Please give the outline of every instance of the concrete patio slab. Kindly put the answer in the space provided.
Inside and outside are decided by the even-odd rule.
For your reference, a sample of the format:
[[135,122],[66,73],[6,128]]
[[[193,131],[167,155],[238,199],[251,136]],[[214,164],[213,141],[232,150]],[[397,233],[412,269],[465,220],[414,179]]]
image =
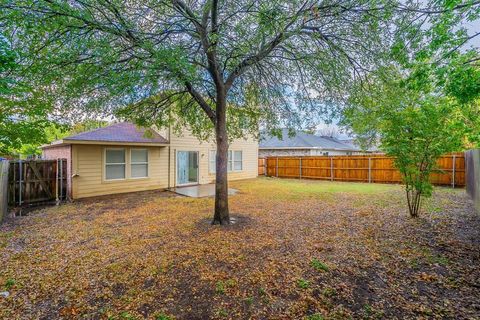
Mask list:
[[[189,197],[199,198],[206,197],[211,197],[215,196],[215,185],[213,184],[207,184],[203,185],[200,185],[180,187],[172,188],[171,191],[175,192],[175,193]],[[229,192],[228,190],[229,195],[233,195],[237,193],[238,191],[239,190],[229,188]]]

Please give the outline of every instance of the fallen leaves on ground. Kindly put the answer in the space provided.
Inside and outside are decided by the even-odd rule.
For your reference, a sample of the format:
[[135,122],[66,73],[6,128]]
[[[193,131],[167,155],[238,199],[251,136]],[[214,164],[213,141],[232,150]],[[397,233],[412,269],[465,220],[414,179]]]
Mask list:
[[0,297],[0,318],[11,319],[144,319],[333,319],[356,318],[374,319],[441,318],[480,318],[480,221],[464,191],[437,188],[432,199],[426,201],[421,219],[408,218],[401,186],[379,185],[259,178],[230,183],[241,192],[230,198],[231,213],[239,218],[237,224],[226,227],[209,225],[214,200],[178,197],[171,193],[159,191],[101,197],[40,210],[29,215],[9,221],[0,227],[0,291],[9,291],[9,297]]

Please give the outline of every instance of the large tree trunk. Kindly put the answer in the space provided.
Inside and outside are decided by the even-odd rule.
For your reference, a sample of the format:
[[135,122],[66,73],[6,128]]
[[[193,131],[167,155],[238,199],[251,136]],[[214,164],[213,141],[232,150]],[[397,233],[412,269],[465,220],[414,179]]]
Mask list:
[[221,93],[217,95],[216,116],[216,122],[215,129],[217,150],[216,153],[216,174],[215,197],[215,207],[214,218],[211,224],[229,224],[230,222],[228,203],[228,181],[227,177],[228,165],[228,140],[226,122],[226,98],[225,94]]

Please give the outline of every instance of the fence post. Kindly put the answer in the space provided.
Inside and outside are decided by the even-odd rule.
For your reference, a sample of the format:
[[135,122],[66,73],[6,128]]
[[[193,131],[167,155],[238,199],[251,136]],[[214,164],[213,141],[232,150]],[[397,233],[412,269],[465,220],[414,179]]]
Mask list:
[[267,176],[268,164],[268,159],[266,156],[263,160],[264,174],[264,176]]
[[59,205],[59,172],[59,159],[57,159],[56,164],[56,178],[55,182],[56,200],[56,205]]
[[330,157],[330,161],[331,159],[330,163],[331,179],[331,181],[334,181],[333,165],[333,157]]
[[8,181],[9,165],[9,161],[0,161],[0,225],[7,214],[8,206],[8,200],[7,196],[8,192]]
[[453,157],[452,170],[452,188],[455,188],[455,178],[456,162],[456,156],[454,153]]
[[299,177],[301,180],[302,176],[302,158],[300,158],[299,169]]
[[278,177],[278,156],[276,159],[276,177]]
[[371,157],[369,157],[368,162],[368,182],[371,183]]
[[19,163],[19,206],[23,205],[22,204],[22,178],[23,174],[22,169],[22,161],[20,158]]
[[60,159],[60,200],[63,200],[63,159]]

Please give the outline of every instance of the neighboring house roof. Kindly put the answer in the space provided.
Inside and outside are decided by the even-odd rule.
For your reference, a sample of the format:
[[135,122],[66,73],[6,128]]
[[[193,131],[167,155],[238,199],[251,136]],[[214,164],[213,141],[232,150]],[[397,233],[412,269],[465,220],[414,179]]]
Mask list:
[[259,149],[324,149],[335,150],[356,151],[360,151],[360,149],[350,145],[343,143],[339,140],[332,137],[320,136],[299,131],[295,132],[295,136],[289,136],[289,132],[288,129],[282,129],[282,138],[280,139],[274,136],[267,135],[263,134],[259,144]]
[[136,126],[135,124],[127,122],[121,122],[123,123],[118,123],[108,126],[70,136],[60,140],[56,141],[49,145],[43,146],[44,148],[67,144],[78,143],[106,143],[110,144],[112,143],[127,144],[140,144],[145,145],[152,144],[156,145],[161,144],[169,144],[168,140],[163,137],[154,130],[150,130],[146,133],[148,129]]
[[[359,149],[362,149],[360,145],[358,144],[354,138],[349,138],[351,139],[341,139],[340,141],[343,143],[350,145]],[[367,148],[366,151],[371,152],[379,152],[380,150],[378,144],[376,144]]]

